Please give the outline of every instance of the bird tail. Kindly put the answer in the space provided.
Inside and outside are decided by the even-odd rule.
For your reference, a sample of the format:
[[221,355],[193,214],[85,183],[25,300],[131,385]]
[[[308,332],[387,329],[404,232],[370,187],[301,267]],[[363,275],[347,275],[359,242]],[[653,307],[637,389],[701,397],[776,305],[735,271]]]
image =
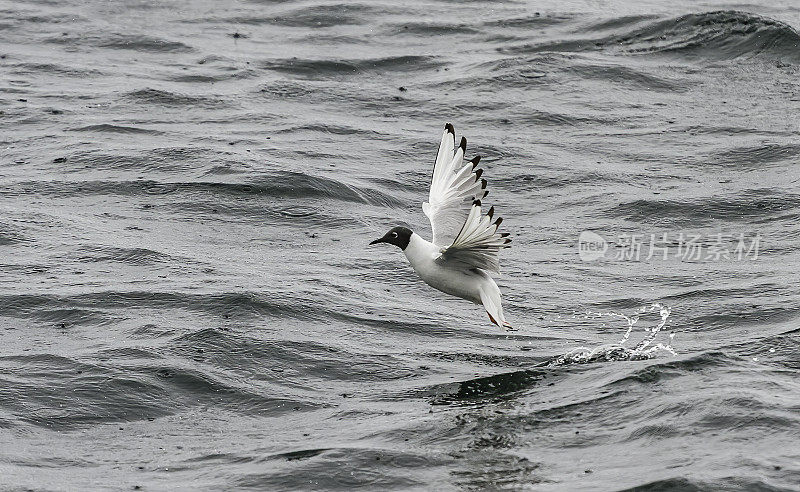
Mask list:
[[491,322],[499,327],[509,330],[513,330],[512,326],[505,320],[502,309],[501,300],[501,295],[499,289],[493,281],[488,285],[484,285],[480,290],[480,298],[483,305]]

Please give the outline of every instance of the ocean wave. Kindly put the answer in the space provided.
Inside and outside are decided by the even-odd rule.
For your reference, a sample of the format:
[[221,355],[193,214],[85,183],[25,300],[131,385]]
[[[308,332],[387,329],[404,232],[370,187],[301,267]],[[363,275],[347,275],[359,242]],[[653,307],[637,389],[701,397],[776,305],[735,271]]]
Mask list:
[[534,109],[526,111],[524,114],[518,114],[514,117],[514,121],[519,123],[535,125],[575,126],[602,123],[603,124],[612,124],[615,122],[603,116],[593,116],[552,112],[543,110]]
[[502,189],[511,191],[526,192],[547,188],[562,188],[579,185],[594,185],[615,183],[620,184],[628,184],[643,177],[636,176],[613,174],[596,171],[577,172],[572,170],[553,173],[551,169],[542,169],[541,173],[533,174],[527,172],[506,177],[493,178],[492,183],[497,183]]
[[464,35],[475,34],[482,31],[468,24],[461,24],[438,22],[403,22],[384,26],[383,31],[390,35],[438,36],[449,35]]
[[299,304],[300,294],[293,298],[279,298],[266,293],[224,293],[198,294],[175,292],[156,292],[134,291],[129,292],[113,291],[105,291],[70,298],[70,302],[78,306],[104,306],[115,309],[126,308],[161,308],[185,310],[209,314],[221,318],[235,317],[240,318],[270,317],[277,318],[285,317],[306,320],[323,319],[325,312],[318,303],[311,302],[307,299],[302,299],[303,303]]
[[[219,163],[225,157],[213,148],[201,147],[161,147],[131,154],[127,154],[122,152],[80,151],[70,155],[63,167],[77,173],[86,171],[115,170],[142,172],[180,172],[197,169],[210,164]],[[222,161],[228,165],[235,164],[235,161]]]
[[[35,317],[40,313],[66,312],[70,310],[92,311],[98,323],[115,317],[117,313],[133,310],[171,310],[201,314],[220,320],[234,319],[240,322],[250,322],[267,318],[279,320],[293,319],[307,322],[354,321],[352,316],[319,296],[319,289],[312,286],[297,288],[291,293],[269,291],[263,292],[230,292],[198,293],[174,291],[105,290],[70,296],[43,294],[12,294],[0,295],[0,315],[18,318]],[[398,321],[375,320],[372,324],[384,328],[404,322]]]
[[82,246],[73,254],[78,262],[116,262],[140,266],[157,264],[160,263],[165,264],[180,260],[164,253],[145,248],[127,248],[93,245],[91,246]]
[[546,369],[529,369],[498,374],[460,382],[437,385],[423,389],[415,393],[414,396],[429,396],[433,405],[456,405],[475,404],[500,401],[513,398],[523,391],[544,384],[546,380],[553,378],[556,372]]
[[[303,489],[312,484],[314,489],[334,491],[369,490],[397,488],[402,489],[416,489],[429,487],[429,481],[408,476],[408,470],[403,470],[391,465],[391,461],[383,464],[381,456],[395,454],[393,451],[373,448],[354,447],[352,448],[336,448],[325,450],[318,457],[311,448],[304,454],[301,450],[294,455],[277,456],[270,461],[270,466],[263,469],[242,474],[233,483],[236,488],[263,490],[276,490],[286,488],[286,484],[296,484],[296,488]],[[277,461],[292,461],[288,466]],[[301,481],[297,480],[298,473],[305,478]]]
[[72,12],[67,17],[61,13],[48,14],[41,10],[34,13],[30,11],[26,12],[15,9],[1,10],[1,14],[9,19],[13,19],[16,23],[26,23],[52,25],[84,23],[90,22],[90,19],[85,16]]
[[127,357],[109,357],[115,364],[81,362],[71,358],[47,354],[20,355],[0,357],[0,367],[4,368],[0,381],[4,389],[0,394],[0,409],[17,416],[19,421],[51,429],[70,429],[103,423],[126,422],[152,419],[168,415],[209,402],[233,412],[245,415],[274,416],[316,407],[314,403],[271,394],[239,384],[221,375],[213,375],[191,366],[166,363],[152,351],[132,353]]
[[4,304],[0,311],[0,315],[20,319],[30,319],[64,328],[71,328],[75,326],[91,326],[102,325],[120,320],[123,317],[110,312],[102,306],[77,306],[68,299],[54,296],[32,294],[0,295]]
[[752,189],[739,191],[735,196],[723,196],[719,197],[648,200],[643,199],[622,203],[605,210],[602,215],[609,217],[622,218],[632,221],[649,223],[658,222],[660,226],[669,225],[700,226],[721,221],[734,222],[750,222],[757,219],[761,223],[771,220],[786,220],[796,217],[798,212],[787,216],[784,212],[795,211],[800,205],[800,196],[771,189]]
[[686,331],[704,330],[702,331],[721,330],[719,331],[734,329],[738,327],[765,327],[771,325],[776,325],[797,319],[797,306],[787,307],[768,307],[754,303],[751,299],[749,302],[744,301],[730,306],[722,313],[718,312],[695,316],[692,319],[694,326],[685,328]]
[[[288,127],[279,130],[275,133],[286,133],[294,135],[303,131],[309,131],[317,133],[339,135],[365,135],[373,137],[382,135],[373,129],[369,128],[360,128],[352,126],[317,123],[308,123],[304,124]],[[333,157],[336,155],[330,155]]]
[[24,228],[16,227],[8,223],[0,222],[0,246],[4,246],[17,244],[25,242],[29,240],[24,233]]
[[120,321],[124,317],[111,314],[102,310],[71,308],[66,307],[62,309],[39,309],[30,313],[26,313],[19,318],[32,319],[41,322],[51,324],[63,329],[71,329],[77,326],[98,326]]
[[590,39],[564,39],[535,44],[529,44],[499,49],[507,53],[532,53],[546,51],[607,51],[634,54],[672,54],[677,56],[710,60],[725,60],[743,57],[770,57],[799,63],[800,59],[797,48],[800,43],[800,34],[790,26],[781,22],[754,14],[737,11],[717,11],[713,12],[687,14],[680,17],[653,22],[625,33]]
[[234,198],[238,196],[263,196],[271,201],[279,199],[304,199],[315,198],[380,206],[405,207],[406,203],[390,195],[371,188],[347,184],[339,180],[297,172],[277,171],[271,174],[252,178],[249,182],[239,183],[201,181],[193,182],[165,182],[149,180],[119,181],[76,181],[22,182],[6,187],[0,195],[32,195],[62,197],[96,195],[116,195],[137,196],[181,194],[208,194]]
[[736,168],[749,168],[760,169],[764,167],[781,163],[795,165],[800,154],[800,144],[778,144],[772,143],[753,146],[743,146],[728,149],[711,154],[707,159],[703,159],[702,164],[717,165]]
[[[800,369],[800,327],[775,335],[769,336],[755,340],[746,340],[727,347],[742,358],[753,360],[753,356],[761,363],[769,366],[796,370]],[[775,381],[776,388],[782,388],[786,391],[792,391],[785,384]],[[785,323],[789,326],[794,326],[794,318]]]
[[278,302],[269,296],[253,293],[197,294],[174,292],[117,291],[104,291],[72,296],[60,296],[41,294],[9,294],[0,296],[0,315],[6,316],[25,317],[40,312],[68,309],[94,309],[109,312],[122,309],[173,309],[193,311],[223,317],[291,316],[303,319],[314,319],[312,305],[301,308],[294,307],[292,302]]
[[348,350],[336,349],[324,344],[312,341],[270,340],[251,338],[240,334],[211,329],[206,329],[177,337],[171,341],[168,347],[172,354],[199,359],[216,367],[248,376],[268,371],[259,378],[274,380],[275,384],[302,392],[309,390],[309,378],[318,378],[330,383],[334,380],[359,382],[400,379],[413,375],[413,369],[406,367],[395,356],[387,355],[353,353]]
[[[271,24],[289,27],[308,28],[324,28],[347,25],[357,25],[365,22],[367,17],[378,13],[386,14],[386,7],[380,8],[367,4],[352,3],[346,4],[309,5],[296,8],[272,17],[260,19]],[[245,22],[253,23],[253,19],[248,22],[245,18]]]
[[17,417],[16,424],[25,423],[52,429],[66,429],[98,423],[126,421],[160,417],[172,413],[168,400],[170,396],[167,390],[136,378],[124,376],[117,370],[79,361],[68,357],[46,354],[24,355],[0,357],[0,367],[5,368],[0,379],[4,389],[0,394],[0,409]]
[[659,17],[655,15],[642,14],[644,15],[631,15],[615,17],[601,21],[593,22],[588,25],[581,26],[579,32],[590,31],[601,31],[614,30],[631,26],[632,25],[656,20]]
[[283,98],[304,98],[314,93],[314,90],[310,88],[298,81],[285,80],[271,82],[261,87],[260,92],[269,94]]
[[242,80],[258,77],[258,71],[250,69],[237,69],[218,74],[197,73],[193,74],[181,73],[172,74],[164,76],[163,79],[169,81],[185,83],[210,84],[230,80]]
[[761,55],[786,57],[795,61],[800,61],[797,48],[800,43],[800,35],[791,27],[781,22],[754,14],[737,11],[718,11],[708,13],[690,14],[653,24],[623,36],[608,41],[618,43],[625,50],[632,53],[655,52],[674,52],[706,58],[720,60]]
[[[235,482],[238,487],[261,489],[283,489],[288,484],[298,484],[298,488],[308,488],[307,484],[312,483],[316,489],[349,491],[358,489],[373,490],[378,488],[419,489],[431,489],[432,482],[427,472],[430,468],[440,468],[457,460],[449,453],[434,453],[412,450],[399,450],[387,445],[380,446],[360,445],[325,448],[313,447],[294,448],[289,451],[256,457],[256,461],[270,465],[243,475]],[[298,472],[304,478],[302,482],[297,481]],[[446,479],[443,484],[451,484]]]
[[54,63],[42,63],[20,62],[21,63],[11,64],[7,67],[10,68],[9,72],[17,75],[40,74],[58,75],[69,77],[79,77],[83,78],[103,75],[107,74],[98,69],[88,68],[81,68],[74,66],[65,65]]
[[129,98],[135,102],[140,103],[168,106],[182,107],[186,106],[198,108],[208,108],[229,107],[231,103],[226,102],[219,99],[206,96],[193,96],[166,91],[148,88],[125,93],[123,97]]
[[105,33],[100,34],[64,35],[50,38],[45,41],[52,43],[72,45],[76,46],[83,45],[105,48],[155,53],[183,53],[195,51],[192,47],[179,41],[175,41],[147,35],[139,34]]
[[536,12],[531,15],[526,16],[494,20],[485,22],[484,25],[489,26],[507,28],[522,28],[526,29],[543,27],[568,23],[574,20],[577,14],[563,13],[543,14]]
[[336,76],[350,76],[354,74],[384,72],[406,72],[431,69],[446,66],[446,62],[437,60],[436,57],[416,55],[405,55],[378,58],[317,60],[303,59],[277,59],[260,62],[259,67],[263,69],[311,79],[320,79]]
[[690,83],[645,73],[639,70],[621,65],[601,64],[586,64],[576,63],[564,69],[565,73],[574,74],[586,79],[593,79],[612,82],[638,89],[652,91],[683,92],[689,89]]
[[632,384],[637,385],[646,385],[664,382],[680,377],[688,373],[701,371],[712,368],[722,368],[730,365],[735,360],[721,351],[709,351],[688,356],[678,360],[655,360],[645,366],[623,375],[608,382],[606,386],[612,388],[619,386],[626,387]]
[[696,478],[675,477],[650,481],[646,479],[640,479],[640,484],[632,487],[618,490],[620,492],[671,491],[679,491],[696,492],[720,490],[748,490],[764,492],[787,492],[785,487],[772,485],[769,480],[754,479],[747,476],[738,476],[734,475],[719,479],[708,479],[704,480]]
[[[453,91],[472,91],[478,89],[495,91],[500,87],[525,89],[530,90],[537,86],[546,86],[551,80],[545,80],[548,76],[550,67],[531,60],[527,57],[511,57],[500,60],[494,60],[473,65],[467,69],[453,74],[446,78],[437,78],[436,82],[428,83],[426,87],[446,92]],[[487,114],[498,109],[497,103],[493,103],[483,108]],[[476,105],[478,101],[471,101],[470,105]],[[471,112],[465,110],[465,114]]]
[[162,134],[163,132],[156,130],[128,126],[103,123],[103,124],[88,125],[83,127],[69,128],[68,131],[85,132],[95,132],[116,133],[139,134],[148,134],[155,135]]

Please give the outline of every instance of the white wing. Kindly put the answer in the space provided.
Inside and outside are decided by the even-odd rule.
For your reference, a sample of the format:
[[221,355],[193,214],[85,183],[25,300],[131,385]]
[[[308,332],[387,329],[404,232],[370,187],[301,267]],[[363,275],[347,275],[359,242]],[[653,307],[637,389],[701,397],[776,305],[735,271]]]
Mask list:
[[455,134],[453,126],[449,122],[445,127],[434,168],[428,202],[423,203],[423,211],[430,220],[433,236],[433,243],[444,248],[453,242],[461,227],[473,201],[487,196],[486,180],[481,179],[482,169],[475,169],[480,159],[479,156],[464,164],[463,160],[466,147],[466,139],[462,137],[459,147],[455,149]]
[[442,251],[441,255],[435,261],[465,268],[478,268],[495,272],[499,272],[499,250],[510,247],[511,239],[507,238],[508,233],[497,233],[497,230],[502,221],[501,217],[492,222],[494,211],[492,206],[486,215],[482,216],[480,200],[475,200],[461,229],[451,245]]

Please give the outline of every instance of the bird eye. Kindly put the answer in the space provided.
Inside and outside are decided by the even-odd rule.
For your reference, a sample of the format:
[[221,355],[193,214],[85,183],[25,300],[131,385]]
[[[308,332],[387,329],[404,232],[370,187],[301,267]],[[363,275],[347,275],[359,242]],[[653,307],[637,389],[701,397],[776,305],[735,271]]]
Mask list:
[[398,234],[396,232],[392,232],[391,235],[392,238],[394,238],[398,237]]

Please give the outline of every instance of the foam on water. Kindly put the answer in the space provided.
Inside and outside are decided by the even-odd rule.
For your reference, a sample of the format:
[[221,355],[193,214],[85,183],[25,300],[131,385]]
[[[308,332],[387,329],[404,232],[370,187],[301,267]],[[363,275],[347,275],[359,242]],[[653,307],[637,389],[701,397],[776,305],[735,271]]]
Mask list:
[[[642,306],[635,315],[631,316],[611,311],[607,312],[587,312],[583,317],[587,319],[591,317],[600,318],[623,318],[628,325],[625,333],[619,342],[601,345],[594,348],[584,347],[578,347],[550,362],[547,366],[558,366],[572,364],[582,364],[594,362],[602,362],[636,360],[642,360],[654,358],[658,353],[663,351],[673,355],[677,355],[671,344],[675,334],[670,332],[668,343],[653,343],[655,339],[666,323],[671,313],[671,308],[659,303],[654,303],[649,306]],[[632,348],[626,346],[635,325],[642,315],[646,315],[657,310],[661,320],[654,326],[645,328],[647,334]]]

